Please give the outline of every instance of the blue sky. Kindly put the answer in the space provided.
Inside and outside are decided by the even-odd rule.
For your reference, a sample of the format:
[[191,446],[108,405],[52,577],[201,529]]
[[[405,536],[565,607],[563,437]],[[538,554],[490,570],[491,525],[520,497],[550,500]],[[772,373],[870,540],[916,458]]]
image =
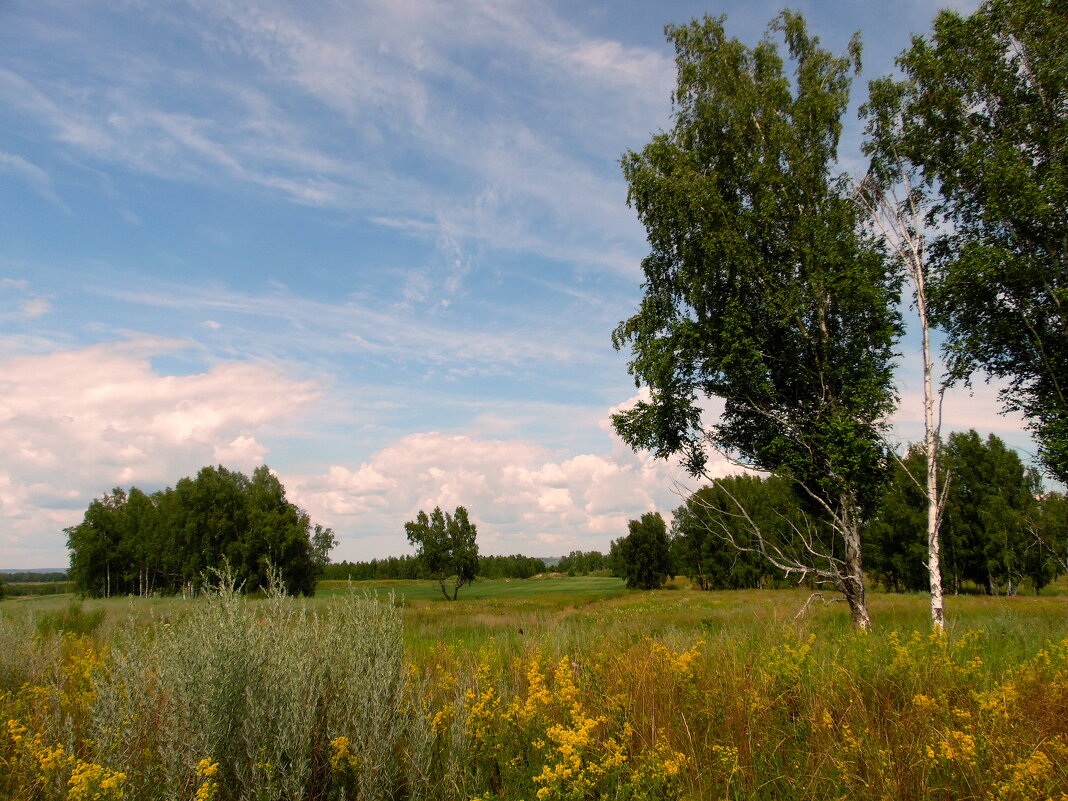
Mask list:
[[[491,0],[291,3],[223,0],[2,0],[0,8],[0,426],[0,568],[65,565],[64,527],[76,523],[89,500],[117,485],[158,489],[213,462],[246,471],[265,461],[282,477],[292,499],[340,535],[335,558],[363,559],[408,551],[402,524],[422,508],[469,506],[485,553],[561,554],[576,548],[604,550],[634,516],[677,507],[676,468],[630,452],[609,431],[608,414],[637,395],[609,333],[639,302],[644,233],[627,204],[618,158],[669,124],[674,67],[662,26],[706,13],[727,14],[729,31],[752,44],[781,6],[768,2],[558,2]],[[926,32],[934,11],[926,2],[843,0],[796,4],[829,47],[840,51],[856,29],[865,43],[865,80],[887,72],[911,33]],[[999,417],[993,391],[981,384],[974,398],[961,393],[947,406],[946,430],[975,427],[1031,449],[1017,419]],[[905,345],[898,437],[917,437],[916,354]],[[859,172],[858,124],[850,119],[843,142],[842,169]]]

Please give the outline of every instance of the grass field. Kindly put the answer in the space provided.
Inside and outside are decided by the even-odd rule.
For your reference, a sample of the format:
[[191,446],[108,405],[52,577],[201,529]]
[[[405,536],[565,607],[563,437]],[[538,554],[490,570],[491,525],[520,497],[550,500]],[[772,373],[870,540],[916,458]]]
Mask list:
[[966,596],[947,598],[947,636],[928,634],[926,596],[871,593],[875,632],[852,633],[845,604],[814,602],[799,620],[808,591],[698,592],[680,584],[654,592],[629,591],[612,578],[549,578],[523,581],[479,581],[450,603],[428,582],[326,583],[312,600],[279,598],[115,599],[32,598],[0,603],[0,691],[7,731],[0,733],[0,797],[49,801],[289,799],[691,799],[1063,799],[1068,791],[1068,604],[1064,596],[997,598]]

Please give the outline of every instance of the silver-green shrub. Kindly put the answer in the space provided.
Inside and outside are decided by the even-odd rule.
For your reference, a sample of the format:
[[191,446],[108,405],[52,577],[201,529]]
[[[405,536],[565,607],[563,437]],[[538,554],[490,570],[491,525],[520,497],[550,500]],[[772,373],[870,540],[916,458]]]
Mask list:
[[216,591],[173,618],[114,643],[108,673],[98,682],[93,719],[98,762],[128,771],[131,795],[139,799],[188,799],[206,782],[196,769],[203,759],[218,765],[216,798],[252,801],[345,798],[380,799],[420,794],[411,782],[425,772],[414,762],[412,744],[425,742],[425,720],[415,712],[407,697],[399,613],[392,605],[356,595],[322,606],[273,593],[264,601],[248,601],[224,580]]

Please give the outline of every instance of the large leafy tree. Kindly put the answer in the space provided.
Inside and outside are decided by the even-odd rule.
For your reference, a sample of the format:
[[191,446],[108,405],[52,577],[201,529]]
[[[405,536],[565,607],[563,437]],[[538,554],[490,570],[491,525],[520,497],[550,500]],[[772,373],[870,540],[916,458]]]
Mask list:
[[[753,48],[726,36],[723,18],[708,18],[666,31],[677,52],[678,82],[673,96],[675,127],[622,159],[631,201],[646,229],[652,252],[643,262],[645,294],[638,312],[616,328],[614,344],[631,347],[630,369],[638,385],[649,387],[649,399],[614,417],[615,428],[629,444],[663,457],[678,455],[694,476],[703,475],[709,446],[753,467],[790,476],[808,505],[841,543],[818,542],[821,566],[810,560],[778,566],[802,571],[843,591],[856,626],[869,628],[861,559],[861,528],[879,494],[888,466],[880,434],[895,401],[892,380],[893,345],[898,335],[897,282],[889,274],[880,248],[862,233],[845,177],[834,173],[842,116],[848,104],[852,70],[859,68],[859,45],[854,38],[846,56],[837,57],[820,47],[800,16],[785,11],[772,26],[784,37],[794,70],[789,75],[771,34]],[[710,397],[723,399],[723,413],[714,423],[703,420],[702,403]]]
[[906,76],[899,84],[904,125],[892,146],[916,166],[941,197],[930,217],[944,231],[931,248],[934,267],[932,298],[937,317],[947,333],[954,374],[963,379],[978,367],[1009,382],[1001,396],[1007,408],[1022,411],[1030,420],[1046,469],[1061,481],[1068,480],[1068,220],[1068,48],[1068,7],[1059,0],[987,0],[969,17],[947,9],[937,16],[931,37],[917,37],[898,61]]
[[316,526],[313,536],[308,515],[286,499],[284,487],[265,465],[257,468],[252,477],[221,467],[204,467],[195,478],[181,478],[174,487],[148,495],[134,486],[128,492],[119,488],[90,504],[80,524],[66,529],[71,557],[70,577],[79,591],[89,595],[172,593],[202,584],[207,571],[227,561],[236,581],[249,590],[268,586],[274,569],[289,593],[311,594],[335,541],[332,530]]
[[617,574],[626,580],[627,587],[637,589],[655,589],[663,585],[672,573],[671,558],[666,524],[659,512],[650,512],[642,515],[641,519],[628,521],[628,535],[612,543],[610,559]]
[[[462,506],[458,506],[453,514],[445,513],[437,506],[430,515],[420,510],[415,520],[405,523],[405,530],[409,542],[416,547],[418,559],[433,578],[438,581],[446,600],[456,600],[460,588],[476,579],[478,568],[478,550],[476,540],[477,533],[476,526],[470,522],[467,510]],[[450,596],[449,591],[450,583],[452,591]]]
[[943,532],[943,538],[947,553],[946,574],[957,590],[968,580],[992,594],[1016,592],[1021,582],[1029,573],[1027,562],[1031,535],[1031,521],[1038,510],[1036,499],[1041,487],[1038,474],[1024,465],[1015,451],[1009,449],[1001,439],[991,434],[984,441],[976,431],[950,434],[946,446],[946,463],[951,475]]

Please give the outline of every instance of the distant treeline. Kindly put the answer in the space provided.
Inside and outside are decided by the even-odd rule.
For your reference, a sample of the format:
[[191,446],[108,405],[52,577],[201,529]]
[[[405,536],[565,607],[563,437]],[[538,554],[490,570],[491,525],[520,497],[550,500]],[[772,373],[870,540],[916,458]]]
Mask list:
[[19,572],[0,572],[0,580],[7,584],[24,583],[64,582],[68,580],[67,571],[49,572],[17,571]]
[[198,587],[208,578],[211,569],[227,563],[236,581],[248,591],[266,587],[274,570],[289,594],[311,594],[335,542],[332,530],[313,525],[306,513],[287,500],[282,484],[265,465],[256,469],[251,478],[221,466],[202,468],[195,478],[183,478],[173,487],[149,495],[133,486],[128,491],[118,488],[91,503],[81,523],[65,530],[71,555],[70,578],[79,592],[89,596],[172,594]]
[[[942,483],[947,488],[940,532],[943,578],[947,592],[979,591],[991,594],[1015,594],[1025,584],[1036,593],[1068,569],[1068,502],[1062,493],[1043,493],[1039,474],[1022,463],[1018,455],[993,434],[984,439],[975,431],[951,434],[941,447]],[[760,555],[754,531],[760,531],[770,550],[783,554],[802,553],[812,542],[829,543],[827,554],[840,559],[841,549],[795,484],[785,477],[730,476],[694,493],[675,511],[669,539],[671,573],[682,573],[704,590],[781,586],[785,576]],[[912,448],[895,464],[881,500],[862,530],[865,572],[877,584],[890,591],[922,591],[928,588],[926,527],[925,458],[920,448]]]
[[[414,556],[377,558],[366,562],[343,562],[326,565],[322,578],[330,580],[407,580],[432,578],[421,561]],[[523,579],[548,571],[545,562],[541,559],[519,555],[505,556],[478,556],[478,577],[488,579],[512,578]]]
[[608,556],[596,550],[586,552],[579,550],[575,550],[560,559],[553,569],[558,572],[565,573],[572,576],[583,576],[595,573],[611,570],[612,567]]
[[0,597],[6,596],[10,597],[59,595],[73,592],[73,583],[68,581],[48,581],[46,582],[13,582],[9,584],[0,584]]

